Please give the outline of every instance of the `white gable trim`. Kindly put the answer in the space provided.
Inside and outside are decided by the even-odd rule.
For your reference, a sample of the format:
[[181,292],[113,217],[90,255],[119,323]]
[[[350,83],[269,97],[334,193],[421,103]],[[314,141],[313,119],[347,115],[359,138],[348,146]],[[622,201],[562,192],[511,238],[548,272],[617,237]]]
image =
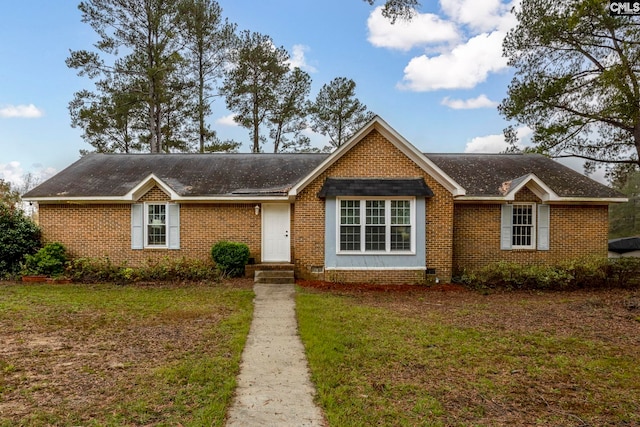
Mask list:
[[150,190],[155,186],[158,186],[163,192],[169,196],[171,200],[177,200],[181,198],[175,191],[160,179],[153,174],[150,174],[131,190],[126,194],[123,197],[124,200],[128,200],[137,201],[142,197]]
[[545,202],[562,200],[559,196],[540,179],[535,174],[531,173],[521,178],[517,179],[518,183],[514,186],[509,188],[503,200],[510,201],[514,201],[517,193],[525,187],[532,191],[541,201]]
[[383,120],[377,115],[365,126],[335,151],[317,167],[297,184],[289,191],[289,196],[293,198],[308,185],[342,157],[346,153],[350,150],[369,134],[372,130],[376,130],[380,133],[405,155],[431,176],[454,196],[463,196],[467,193],[463,188],[430,160]]

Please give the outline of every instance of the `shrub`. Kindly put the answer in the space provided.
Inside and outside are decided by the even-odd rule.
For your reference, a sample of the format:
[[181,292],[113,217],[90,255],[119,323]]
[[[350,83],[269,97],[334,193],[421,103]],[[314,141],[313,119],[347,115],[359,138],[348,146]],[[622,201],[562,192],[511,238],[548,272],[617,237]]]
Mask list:
[[245,270],[245,266],[248,262],[249,258],[249,249],[247,245],[243,243],[223,241],[220,241],[213,246],[211,250],[211,255],[220,273],[232,277],[242,276]]
[[106,258],[75,258],[68,263],[66,275],[75,281],[87,283],[109,282],[123,284],[139,282],[164,281],[188,281],[219,280],[219,275],[210,261],[182,259],[176,260],[165,258],[157,261],[147,260],[145,265],[137,267],[130,267],[125,264],[119,265],[113,264],[110,259]]
[[634,257],[623,257],[619,258],[611,259],[609,261],[608,279],[612,286],[619,287],[636,287],[640,286],[640,258]]
[[39,274],[51,276],[59,276],[63,274],[65,269],[65,265],[67,261],[66,249],[61,243],[48,243],[46,245],[33,255],[26,255],[23,270],[23,274]]
[[21,267],[21,263],[26,255],[34,254],[41,246],[41,232],[37,225],[20,210],[12,208],[0,203],[0,278],[2,278],[19,273]]
[[631,258],[609,259],[601,257],[586,257],[565,262],[555,266],[537,265],[523,265],[515,263],[501,262],[493,263],[474,271],[465,271],[459,280],[464,284],[474,288],[483,289],[549,289],[558,290],[572,288],[635,287],[640,286],[640,258]]

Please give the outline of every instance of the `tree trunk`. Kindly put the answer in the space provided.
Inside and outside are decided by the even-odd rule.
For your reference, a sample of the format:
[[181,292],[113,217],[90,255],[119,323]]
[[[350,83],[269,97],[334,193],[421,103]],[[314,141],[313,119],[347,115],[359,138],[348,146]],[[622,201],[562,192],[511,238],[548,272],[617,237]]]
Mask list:
[[640,165],[640,119],[634,126],[633,133],[634,143],[636,151],[636,163],[639,167]]

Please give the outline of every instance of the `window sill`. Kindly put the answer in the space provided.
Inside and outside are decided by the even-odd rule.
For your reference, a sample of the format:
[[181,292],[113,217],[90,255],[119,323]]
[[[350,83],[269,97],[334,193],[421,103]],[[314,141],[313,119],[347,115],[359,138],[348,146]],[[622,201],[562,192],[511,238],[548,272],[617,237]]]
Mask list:
[[341,251],[336,253],[336,255],[341,256],[399,256],[416,255],[416,253],[412,251],[397,251],[391,252],[369,251],[364,252],[358,251]]

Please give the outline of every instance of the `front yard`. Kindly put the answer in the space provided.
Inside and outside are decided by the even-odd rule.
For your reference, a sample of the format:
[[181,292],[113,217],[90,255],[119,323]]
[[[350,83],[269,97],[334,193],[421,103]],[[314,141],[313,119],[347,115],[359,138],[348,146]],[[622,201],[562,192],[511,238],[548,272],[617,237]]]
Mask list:
[[[639,426],[640,418],[640,291],[625,290],[493,293],[488,295],[453,287],[330,286],[300,282],[297,294],[297,312],[319,401],[331,426]],[[183,426],[222,425],[234,388],[240,357],[251,320],[253,295],[250,281],[238,280],[211,285],[144,286],[0,284],[0,426]]]
[[312,378],[318,389],[320,400],[331,426],[640,426],[640,292],[625,290],[529,293],[519,292],[486,295],[464,290],[433,291],[424,288],[356,287],[348,289],[304,284],[297,296],[301,335],[307,348]]
[[241,354],[251,321],[253,293],[250,282],[235,281],[221,285],[149,286],[0,284],[0,426],[66,426],[181,425],[186,426],[223,425],[225,412],[233,392]]

